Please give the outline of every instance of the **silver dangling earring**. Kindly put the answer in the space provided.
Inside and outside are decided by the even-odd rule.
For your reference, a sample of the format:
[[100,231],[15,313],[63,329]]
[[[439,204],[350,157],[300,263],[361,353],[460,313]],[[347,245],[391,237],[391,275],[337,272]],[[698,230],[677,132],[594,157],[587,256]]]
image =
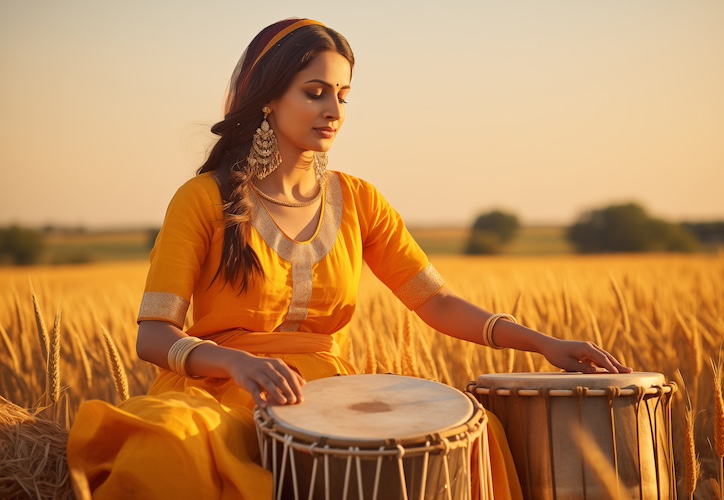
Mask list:
[[274,133],[269,124],[267,118],[271,111],[269,107],[266,106],[261,109],[265,116],[260,126],[254,133],[250,152],[247,158],[247,162],[251,171],[254,172],[259,180],[263,179],[270,174],[281,164],[282,160]]
[[316,177],[318,181],[322,182],[325,175],[328,162],[328,156],[326,152],[314,152],[314,166]]

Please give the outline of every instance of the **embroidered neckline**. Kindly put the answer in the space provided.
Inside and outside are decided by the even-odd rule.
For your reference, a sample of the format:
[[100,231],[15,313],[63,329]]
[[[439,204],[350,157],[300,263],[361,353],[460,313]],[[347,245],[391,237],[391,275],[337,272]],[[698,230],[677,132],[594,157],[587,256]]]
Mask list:
[[256,195],[252,219],[253,226],[268,246],[282,259],[291,263],[292,290],[288,313],[284,321],[276,330],[283,331],[297,331],[302,321],[306,320],[313,287],[313,266],[324,258],[332,249],[337,238],[341,224],[343,209],[343,200],[341,183],[337,174],[328,171],[327,185],[323,199],[322,213],[316,232],[309,241],[301,242],[289,238],[278,226]]

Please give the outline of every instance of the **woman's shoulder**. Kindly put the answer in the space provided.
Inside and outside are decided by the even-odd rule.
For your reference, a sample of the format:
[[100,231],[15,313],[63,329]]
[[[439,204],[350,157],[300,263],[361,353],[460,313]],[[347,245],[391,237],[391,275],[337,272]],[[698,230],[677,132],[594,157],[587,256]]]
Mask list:
[[378,192],[374,185],[370,182],[355,176],[339,171],[332,172],[339,177],[340,181],[351,193],[354,197],[367,196],[376,196]]
[[220,193],[216,178],[211,171],[196,175],[181,185],[177,190],[176,197],[189,198],[206,198],[216,202],[220,197]]
[[198,174],[184,182],[179,189],[193,190],[210,191],[218,190],[218,186],[214,172],[203,172],[205,173]]

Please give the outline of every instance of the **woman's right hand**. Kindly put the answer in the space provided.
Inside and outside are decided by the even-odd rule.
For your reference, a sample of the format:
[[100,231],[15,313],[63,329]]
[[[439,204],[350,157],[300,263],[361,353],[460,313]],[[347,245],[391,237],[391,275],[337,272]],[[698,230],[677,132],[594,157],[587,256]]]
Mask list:
[[298,373],[293,370],[282,360],[276,358],[260,357],[238,350],[235,357],[227,360],[226,367],[230,377],[237,385],[250,393],[258,406],[263,408],[272,405],[296,404],[303,402],[302,386],[307,382]]

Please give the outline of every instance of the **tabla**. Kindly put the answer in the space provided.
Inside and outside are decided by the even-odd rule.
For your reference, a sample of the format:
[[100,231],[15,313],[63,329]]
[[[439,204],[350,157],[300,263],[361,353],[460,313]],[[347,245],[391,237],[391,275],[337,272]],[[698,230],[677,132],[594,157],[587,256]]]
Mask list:
[[305,400],[303,404],[256,408],[254,414],[260,445],[262,465],[273,473],[275,499],[322,499],[329,500],[438,499],[463,500],[475,498],[492,499],[492,485],[487,434],[487,417],[480,403],[472,396],[440,383],[399,375],[364,374],[325,378],[308,382],[303,388]]
[[[666,383],[662,373],[636,372],[631,374],[533,373],[519,373],[482,375],[467,388],[478,396],[483,405],[499,418],[505,430],[526,499],[549,500],[610,498],[611,491],[615,491],[618,499],[667,499],[676,497],[671,426],[671,397],[676,390],[675,383]],[[578,430],[591,438],[608,463],[601,464],[615,477],[605,485],[602,481],[600,463],[591,462],[592,452],[581,447]]]

